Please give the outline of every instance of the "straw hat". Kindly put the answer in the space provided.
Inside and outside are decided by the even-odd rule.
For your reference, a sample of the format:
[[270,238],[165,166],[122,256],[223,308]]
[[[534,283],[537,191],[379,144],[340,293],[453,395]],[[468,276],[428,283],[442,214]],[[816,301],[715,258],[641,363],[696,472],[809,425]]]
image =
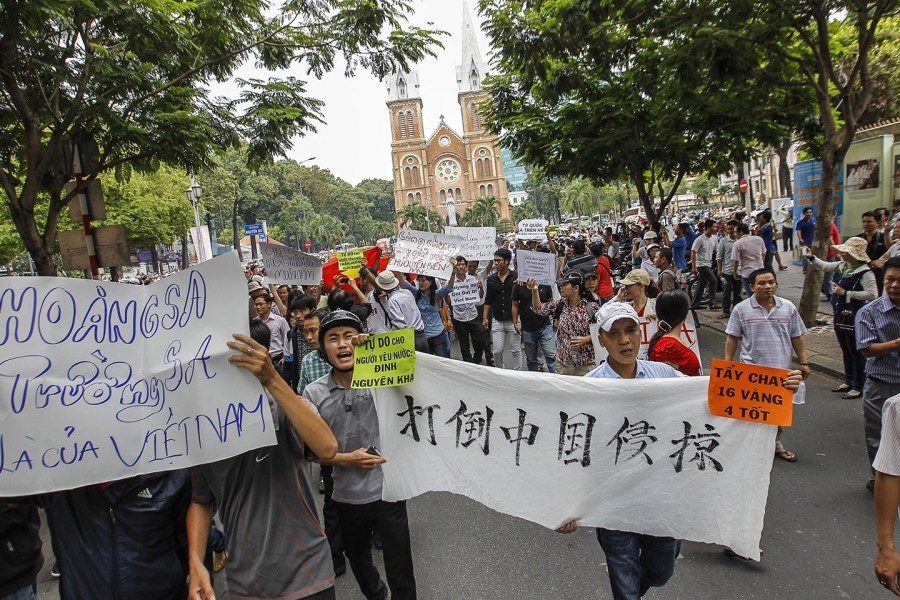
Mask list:
[[847,253],[856,260],[867,263],[871,260],[866,251],[868,242],[864,238],[858,237],[852,237],[843,244],[833,245],[832,248],[837,252]]

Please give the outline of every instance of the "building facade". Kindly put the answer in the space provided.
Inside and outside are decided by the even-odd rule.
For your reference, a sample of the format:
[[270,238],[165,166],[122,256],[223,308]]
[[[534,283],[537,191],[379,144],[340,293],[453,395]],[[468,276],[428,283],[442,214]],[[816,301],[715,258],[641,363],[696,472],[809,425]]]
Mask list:
[[483,87],[486,71],[477,44],[474,27],[464,2],[462,49],[462,64],[457,67],[458,99],[463,121],[462,133],[458,133],[448,126],[442,115],[439,125],[427,137],[424,128],[418,78],[416,71],[394,73],[387,82],[388,100],[392,140],[391,148],[395,198],[395,208],[398,213],[408,204],[422,204],[446,218],[448,209],[453,210],[459,218],[476,199],[490,196],[496,198],[500,218],[509,218],[510,212],[504,165],[497,137],[486,130],[484,118],[478,106],[489,97]]

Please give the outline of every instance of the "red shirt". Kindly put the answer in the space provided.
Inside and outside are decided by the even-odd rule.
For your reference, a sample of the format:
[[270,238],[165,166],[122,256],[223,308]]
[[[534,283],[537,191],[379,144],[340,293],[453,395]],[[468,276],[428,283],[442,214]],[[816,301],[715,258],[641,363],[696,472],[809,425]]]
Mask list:
[[695,353],[688,347],[678,340],[672,337],[664,336],[655,344],[648,358],[652,361],[659,362],[668,363],[674,366],[680,372],[688,376],[700,376],[700,363]]
[[604,255],[597,259],[597,264],[598,284],[597,293],[600,298],[605,299],[612,297],[614,293],[610,271],[610,264],[607,256]]

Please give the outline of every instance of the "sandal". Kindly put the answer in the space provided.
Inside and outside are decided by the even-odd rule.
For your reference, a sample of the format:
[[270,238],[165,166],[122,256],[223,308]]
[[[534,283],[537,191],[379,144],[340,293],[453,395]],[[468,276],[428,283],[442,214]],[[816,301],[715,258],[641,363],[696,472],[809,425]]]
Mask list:
[[845,384],[841,384],[841,385],[832,389],[831,392],[847,392],[851,390],[852,390],[852,386]]
[[856,399],[861,397],[862,396],[862,392],[857,390],[851,390],[851,391],[841,396],[844,399]]
[[213,572],[220,572],[225,566],[227,558],[227,552],[223,550],[222,552],[213,552]]
[[775,453],[775,457],[776,457],[789,462],[795,462],[798,460],[796,455],[789,451],[784,448],[776,448]]

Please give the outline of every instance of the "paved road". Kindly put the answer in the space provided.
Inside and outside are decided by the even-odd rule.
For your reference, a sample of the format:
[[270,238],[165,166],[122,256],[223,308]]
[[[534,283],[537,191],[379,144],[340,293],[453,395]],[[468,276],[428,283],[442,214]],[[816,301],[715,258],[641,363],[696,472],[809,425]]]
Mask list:
[[[800,456],[796,464],[775,460],[762,545],[766,554],[759,564],[725,558],[719,547],[685,542],[674,578],[664,589],[649,592],[647,599],[699,600],[846,599],[868,600],[889,597],[875,582],[872,572],[874,541],[872,497],[864,488],[867,473],[860,404],[827,392],[836,382],[817,375],[808,381],[807,404],[796,409],[794,426],[785,435],[785,445]],[[565,537],[531,523],[491,511],[470,500],[446,493],[431,493],[408,502],[419,594],[423,599],[473,600],[566,598],[570,600],[610,599],[603,557],[591,528]],[[705,365],[722,354],[724,340],[720,333],[704,328],[699,331]],[[362,598],[350,573],[336,582],[339,599]],[[58,598],[55,582],[49,579],[47,566],[39,578],[41,598]]]

